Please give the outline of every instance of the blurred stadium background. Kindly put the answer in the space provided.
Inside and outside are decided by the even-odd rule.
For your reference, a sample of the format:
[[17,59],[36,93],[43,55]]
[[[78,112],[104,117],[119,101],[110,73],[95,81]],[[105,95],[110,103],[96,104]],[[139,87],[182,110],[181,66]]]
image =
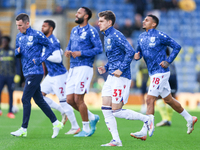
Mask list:
[[[199,104],[200,100],[199,92],[200,92],[200,74],[200,30],[199,26],[200,22],[200,0],[0,0],[0,30],[2,35],[10,35],[12,39],[11,47],[15,48],[15,37],[18,32],[15,23],[15,17],[20,13],[28,13],[31,17],[31,25],[34,29],[41,30],[41,27],[44,20],[51,19],[55,21],[57,26],[54,33],[60,41],[62,49],[65,50],[66,46],[67,46],[71,29],[76,25],[74,22],[75,14],[78,8],[82,6],[89,7],[93,12],[93,16],[89,23],[98,28],[97,23],[98,18],[97,16],[98,12],[105,10],[112,10],[116,15],[116,22],[115,27],[122,30],[128,19],[133,26],[142,21],[147,14],[151,13],[156,15],[159,17],[160,21],[158,29],[166,33],[177,41],[182,47],[182,49],[175,61],[177,71],[178,85],[178,93],[183,99],[187,97],[184,101],[185,105],[190,105],[193,98],[194,100],[194,108]],[[131,95],[140,95],[140,87],[136,86],[136,78],[138,70],[138,62],[134,61],[131,63],[132,69],[132,77],[133,83],[131,89]],[[92,91],[96,93],[100,92],[105,77],[99,75],[96,71],[91,85]],[[135,49],[137,46],[137,39],[139,35],[144,30],[132,28],[130,37],[127,37]],[[94,70],[96,70],[96,66],[102,65],[106,62],[105,53],[96,58]],[[69,69],[69,60],[63,57],[65,66]],[[18,89],[22,89],[23,85],[18,85]],[[134,99],[139,99],[141,98],[134,97]],[[184,93],[185,95],[180,95]]]

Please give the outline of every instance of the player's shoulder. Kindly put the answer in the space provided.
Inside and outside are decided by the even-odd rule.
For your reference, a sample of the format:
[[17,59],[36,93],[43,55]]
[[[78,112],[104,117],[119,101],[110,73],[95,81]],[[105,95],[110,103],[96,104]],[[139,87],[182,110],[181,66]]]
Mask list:
[[95,27],[89,24],[88,23],[88,27],[90,31],[93,30],[97,31]]
[[72,28],[71,32],[74,33],[74,31],[78,29],[78,26],[76,26]]
[[16,37],[17,39],[21,37],[22,35],[21,31],[20,33],[18,33]]
[[98,33],[97,29],[91,25],[89,23],[88,25],[88,32],[90,32],[92,34]]
[[49,38],[50,42],[53,43],[58,43],[59,45],[60,41],[52,34]]
[[114,28],[113,29],[111,33],[112,37],[115,39],[120,39],[118,40],[125,39],[127,38],[118,30]]
[[155,31],[157,31],[157,35],[160,37],[165,37],[165,38],[169,36],[165,33],[165,32],[157,30]]
[[46,36],[40,31],[33,29],[32,28],[31,34],[30,32],[29,36],[33,36],[37,38],[38,37],[46,38]]
[[145,36],[146,34],[146,32],[142,32],[139,36],[139,38],[141,38]]

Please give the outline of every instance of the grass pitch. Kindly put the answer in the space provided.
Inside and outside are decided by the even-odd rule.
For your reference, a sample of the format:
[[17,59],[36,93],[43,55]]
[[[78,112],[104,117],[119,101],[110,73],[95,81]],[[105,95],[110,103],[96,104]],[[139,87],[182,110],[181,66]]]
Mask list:
[[[195,150],[200,149],[200,120],[195,124],[195,128],[193,132],[189,135],[185,132],[187,132],[186,122],[182,116],[175,112],[174,112],[172,120],[172,127],[156,127],[153,136],[151,137],[148,136],[146,141],[142,141],[134,138],[130,136],[130,133],[139,131],[142,127],[143,123],[136,120],[134,121],[122,119],[117,119],[118,130],[123,146],[121,147],[102,147],[99,145],[107,143],[112,139],[111,135],[107,128],[105,124],[103,115],[101,110],[92,110],[90,111],[100,116],[100,120],[97,125],[97,129],[94,135],[90,137],[73,137],[73,135],[64,135],[71,127],[69,120],[55,139],[51,139],[52,133],[52,125],[50,121],[44,114],[41,110],[37,109],[32,109],[31,116],[30,118],[27,137],[24,138],[11,136],[10,132],[16,131],[21,125],[22,121],[22,109],[17,113],[15,119],[10,119],[6,117],[7,109],[3,109],[3,114],[0,118],[0,150],[61,150],[65,149],[72,150],[91,150],[104,149],[108,150],[113,149],[130,150],[132,149],[137,150],[141,150],[145,149],[150,150],[188,150]],[[81,118],[79,113],[75,110],[75,114],[80,127],[82,127]],[[155,124],[159,122],[161,118],[158,112],[155,112]],[[196,116],[200,119],[200,111],[189,111],[192,115]],[[58,111],[54,111],[58,119],[61,120],[61,116]],[[129,108],[135,109],[129,106]]]

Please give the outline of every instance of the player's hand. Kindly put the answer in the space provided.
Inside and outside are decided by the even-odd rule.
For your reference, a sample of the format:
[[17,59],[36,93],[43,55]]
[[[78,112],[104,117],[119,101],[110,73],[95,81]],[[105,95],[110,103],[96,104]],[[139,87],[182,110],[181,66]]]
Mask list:
[[71,53],[72,57],[75,58],[81,56],[81,51],[75,51]]
[[106,70],[104,66],[100,66],[99,68],[98,66],[98,70],[99,74],[103,74],[107,71]]
[[18,53],[20,53],[20,47],[17,49]]
[[117,77],[120,77],[122,73],[122,70],[121,72],[118,68],[118,70],[115,70],[112,74]]
[[170,64],[166,61],[162,61],[159,65],[164,68],[168,68],[168,67]]
[[67,50],[67,52],[66,50],[64,54],[66,57],[70,57],[72,52]]
[[135,53],[134,58],[136,60],[140,59],[140,52],[136,52],[138,53]]

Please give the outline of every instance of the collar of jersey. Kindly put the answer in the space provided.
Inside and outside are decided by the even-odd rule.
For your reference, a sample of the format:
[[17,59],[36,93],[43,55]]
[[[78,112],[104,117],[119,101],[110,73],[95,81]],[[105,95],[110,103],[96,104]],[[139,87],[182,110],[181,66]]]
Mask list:
[[106,36],[108,36],[111,31],[112,31],[113,27],[112,25],[110,28],[109,28],[104,32],[102,33]]
[[85,25],[87,26],[81,27],[80,28],[79,24],[77,29],[79,30],[80,34],[81,33],[83,32],[83,28],[85,32],[89,27],[89,24]]
[[53,34],[52,34],[47,38],[49,39],[53,37]]
[[149,29],[148,32],[145,33],[150,33],[154,31],[156,29],[152,28],[154,29]]
[[26,34],[30,32],[31,30],[31,26],[28,26],[30,27],[26,30]]

